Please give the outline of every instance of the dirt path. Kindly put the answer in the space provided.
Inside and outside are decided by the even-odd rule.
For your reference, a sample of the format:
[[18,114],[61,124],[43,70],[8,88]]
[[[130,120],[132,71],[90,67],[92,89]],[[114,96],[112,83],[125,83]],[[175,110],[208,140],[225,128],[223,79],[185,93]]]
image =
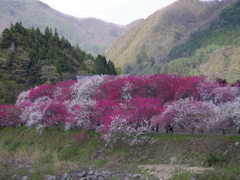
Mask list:
[[170,179],[173,173],[177,170],[186,170],[192,172],[201,173],[203,171],[208,170],[212,170],[212,168],[196,167],[190,167],[186,165],[176,165],[162,164],[160,165],[144,165],[138,166],[141,168],[145,170],[148,170],[148,173],[153,174],[154,174],[161,180],[166,180]]

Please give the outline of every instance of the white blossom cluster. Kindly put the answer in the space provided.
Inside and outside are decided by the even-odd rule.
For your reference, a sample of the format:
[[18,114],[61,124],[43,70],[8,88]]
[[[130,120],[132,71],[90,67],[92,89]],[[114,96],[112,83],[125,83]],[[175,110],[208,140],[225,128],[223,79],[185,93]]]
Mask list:
[[30,106],[29,106],[22,110],[22,114],[20,116],[21,120],[26,123],[28,127],[38,126],[42,126],[43,124],[42,122],[44,114],[47,108],[47,106],[46,106],[42,108],[41,109],[42,105],[47,104],[46,102],[50,100],[50,98],[46,96],[44,96],[35,100],[34,103]]
[[138,144],[144,143],[147,137],[146,136],[146,135],[149,131],[149,127],[145,126],[144,123],[141,123],[141,125],[137,127],[136,126],[134,123],[130,124],[125,116],[118,115],[118,116],[111,117],[113,118],[113,120],[109,126],[108,132],[104,134],[103,137],[107,143],[112,142],[114,142],[120,139],[132,146]]
[[204,127],[210,128],[218,124],[217,123],[218,116],[221,110],[215,105],[211,102],[207,101],[209,102],[196,101],[191,98],[187,98],[185,99],[178,99],[180,100],[174,102],[170,105],[168,105],[166,110],[162,114],[160,119],[163,119],[167,117],[165,116],[172,116],[172,123],[178,123],[185,127],[186,127],[191,130],[192,129]]

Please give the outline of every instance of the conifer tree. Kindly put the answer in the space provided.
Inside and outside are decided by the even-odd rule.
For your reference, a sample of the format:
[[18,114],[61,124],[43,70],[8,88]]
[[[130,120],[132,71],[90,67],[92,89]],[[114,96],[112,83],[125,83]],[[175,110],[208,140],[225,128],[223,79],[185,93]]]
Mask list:
[[13,38],[11,31],[9,29],[5,29],[2,33],[2,39],[0,45],[1,48],[7,48],[11,46]]
[[94,73],[97,74],[109,74],[108,69],[108,65],[105,57],[100,55],[98,55],[95,61],[94,68]]
[[108,71],[110,75],[117,75],[115,67],[112,61],[110,59],[108,62]]

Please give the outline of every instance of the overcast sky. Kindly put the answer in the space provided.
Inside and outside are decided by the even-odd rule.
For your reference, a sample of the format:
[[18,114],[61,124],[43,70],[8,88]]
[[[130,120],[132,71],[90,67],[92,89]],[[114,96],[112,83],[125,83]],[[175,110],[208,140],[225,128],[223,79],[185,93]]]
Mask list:
[[92,17],[100,19],[105,21],[122,25],[126,25],[133,21],[138,19],[147,17],[159,9],[168,5],[172,3],[177,0],[39,0],[44,2],[53,8],[59,11],[79,18]]

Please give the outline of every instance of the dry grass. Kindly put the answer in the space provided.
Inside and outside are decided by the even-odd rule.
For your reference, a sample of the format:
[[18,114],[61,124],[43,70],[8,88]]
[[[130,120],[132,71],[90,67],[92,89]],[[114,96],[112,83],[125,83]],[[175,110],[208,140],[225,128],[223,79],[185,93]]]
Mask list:
[[7,149],[0,148],[0,161],[3,161],[11,159],[12,157],[10,153]]
[[78,162],[74,162],[62,160],[60,160],[57,153],[56,152],[52,152],[48,150],[44,152],[38,149],[39,148],[34,148],[34,150],[25,149],[25,148],[17,150],[16,152],[11,152],[4,148],[0,148],[0,162],[11,162],[11,166],[17,169],[17,168],[22,166],[23,165],[30,167],[32,167],[43,173],[49,172],[50,173],[55,174],[63,172],[70,172],[75,171],[79,169],[80,165]]
[[[108,146],[101,140],[100,135],[92,131],[86,131],[82,139],[78,140],[74,136],[80,132],[66,132],[52,131],[45,132],[38,136],[35,131],[24,129],[13,129],[5,132],[0,131],[0,172],[6,172],[5,178],[10,174],[18,174],[20,166],[24,165],[25,170],[28,174],[31,167],[41,175],[46,174],[58,174],[64,172],[73,172],[82,169],[87,169],[90,167],[112,170],[123,171],[125,170],[138,171],[138,165],[165,164],[169,164],[172,157],[175,157],[177,164],[189,164],[192,166],[201,166],[203,163],[203,159],[209,151],[207,148],[210,138],[213,145],[214,151],[219,155],[221,162],[229,162],[233,161],[240,162],[240,157],[235,156],[239,151],[240,146],[236,146],[236,142],[240,141],[240,136],[211,136],[211,138],[207,135],[164,134],[156,133],[148,137],[153,141],[147,141],[140,145],[130,146],[123,141],[115,142]],[[223,152],[227,152],[222,158]],[[0,179],[5,177],[0,176]]]

